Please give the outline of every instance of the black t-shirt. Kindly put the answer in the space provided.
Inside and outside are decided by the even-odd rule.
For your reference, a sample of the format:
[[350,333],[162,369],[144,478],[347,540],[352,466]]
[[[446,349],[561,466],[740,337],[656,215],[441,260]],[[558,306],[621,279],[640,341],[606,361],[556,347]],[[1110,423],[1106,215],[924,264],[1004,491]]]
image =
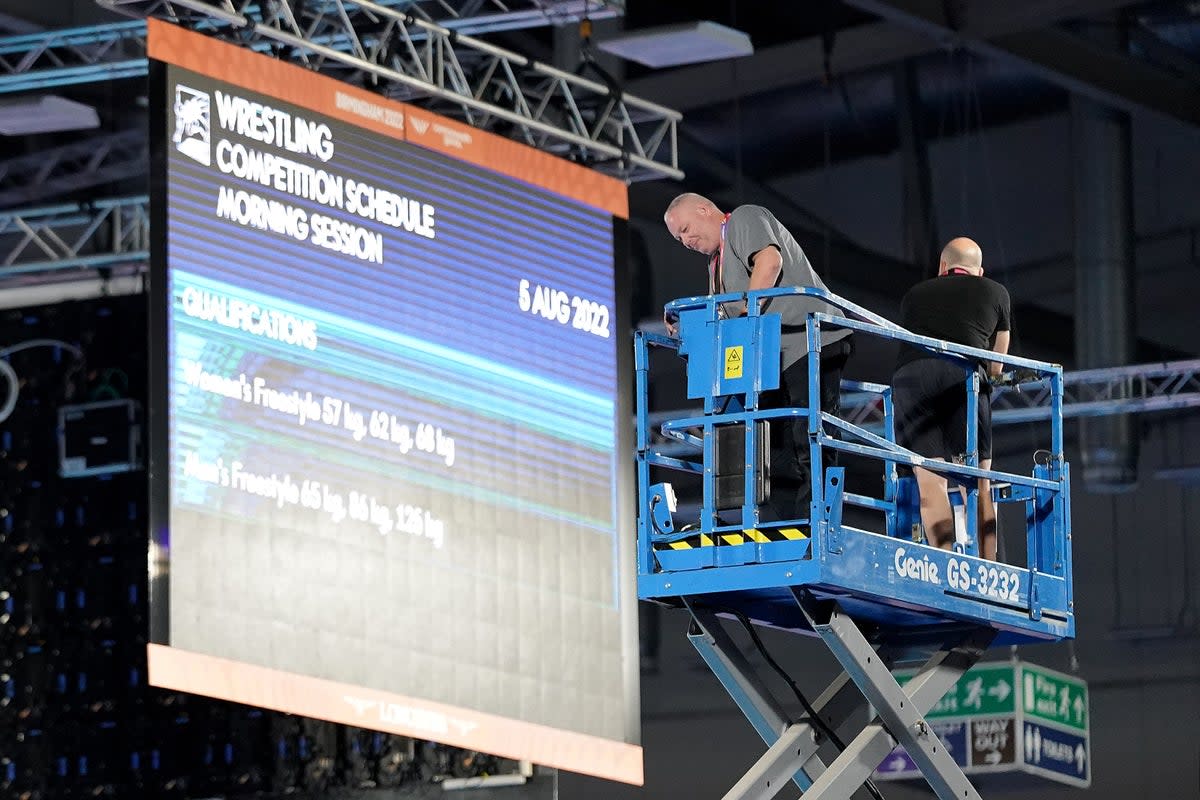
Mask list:
[[[941,276],[918,283],[906,293],[901,304],[901,326],[914,333],[982,349],[990,349],[997,331],[1009,331],[1011,319],[1011,300],[1004,286],[986,277],[960,274]],[[918,359],[933,356],[928,351],[902,343],[897,360],[897,368]]]

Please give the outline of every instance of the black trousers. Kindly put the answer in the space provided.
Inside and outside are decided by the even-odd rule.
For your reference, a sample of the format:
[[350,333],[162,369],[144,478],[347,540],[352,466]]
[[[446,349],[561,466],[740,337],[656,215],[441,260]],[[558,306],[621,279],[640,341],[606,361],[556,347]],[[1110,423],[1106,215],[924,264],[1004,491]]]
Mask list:
[[[769,514],[775,520],[808,518],[811,499],[811,478],[808,431],[808,420],[803,417],[771,419],[771,485],[770,508],[761,510],[765,522]],[[853,350],[850,336],[832,344],[822,346],[820,361],[820,395],[822,411],[840,417],[841,400],[840,383],[845,366]],[[806,356],[782,371],[780,389],[762,393],[759,408],[807,407],[809,390],[808,361]],[[827,451],[823,467],[837,464],[837,451]]]
[[[952,460],[966,453],[967,395],[964,384],[966,377],[963,367],[935,358],[921,358],[901,366],[893,375],[893,394],[897,443],[923,456]],[[991,385],[982,379],[977,410],[977,446],[979,459],[990,459],[992,455]]]

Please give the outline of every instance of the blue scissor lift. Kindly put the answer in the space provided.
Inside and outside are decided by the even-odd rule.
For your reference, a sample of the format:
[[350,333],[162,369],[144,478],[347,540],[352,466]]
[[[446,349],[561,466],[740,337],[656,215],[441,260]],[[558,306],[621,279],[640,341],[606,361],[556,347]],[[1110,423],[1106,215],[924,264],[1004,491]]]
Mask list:
[[[772,798],[792,779],[808,798],[850,798],[897,743],[903,745],[940,798],[966,800],[979,796],[923,717],[989,647],[1073,638],[1074,628],[1071,575],[1069,473],[1063,456],[1062,369],[1058,365],[1005,356],[913,334],[862,308],[818,288],[792,288],[680,299],[666,307],[678,317],[678,338],[643,331],[636,334],[638,479],[638,597],[687,608],[692,617],[691,641],[770,748],[724,798]],[[820,350],[820,330],[838,327],[917,345],[963,366],[968,405],[967,453],[961,464],[927,460],[895,444],[890,386],[843,381],[843,390],[877,393],[884,412],[883,431],[877,433],[819,412],[819,358],[808,358],[810,392],[807,408],[761,409],[760,394],[779,386],[780,316],[761,312],[765,301],[788,303],[788,296],[818,297],[843,311],[842,315],[810,314],[806,331],[809,356]],[[981,390],[976,358],[997,361],[1048,382],[1052,393],[1049,441],[1028,476],[981,470],[978,463],[974,408]],[[722,617],[821,638],[845,669],[797,721],[790,718],[723,629]],[[812,470],[809,518],[770,521],[759,516],[768,483],[764,452],[769,447],[763,421],[778,425],[796,418],[807,420],[810,464],[821,465],[827,448],[878,462],[883,471],[879,497],[846,491],[844,466]],[[651,348],[670,348],[686,359],[688,398],[703,401],[703,413],[662,423],[660,433],[691,450],[692,457],[656,453],[647,405]],[[961,487],[967,532],[952,552],[922,542],[914,479],[898,477],[898,465],[918,465],[941,473]],[[1027,523],[1027,563],[1025,568],[979,559],[976,541],[977,478],[991,478],[995,501],[1024,503]],[[671,484],[660,479],[663,469],[699,476],[703,496],[699,522],[679,527]],[[869,722],[852,741],[842,744],[834,730],[864,708]],[[843,510],[854,505],[879,518],[875,532],[843,522]],[[890,669],[917,664],[919,672],[901,688]],[[723,319],[722,303],[747,302],[746,315]],[[817,751],[829,739],[842,751],[827,765]]]

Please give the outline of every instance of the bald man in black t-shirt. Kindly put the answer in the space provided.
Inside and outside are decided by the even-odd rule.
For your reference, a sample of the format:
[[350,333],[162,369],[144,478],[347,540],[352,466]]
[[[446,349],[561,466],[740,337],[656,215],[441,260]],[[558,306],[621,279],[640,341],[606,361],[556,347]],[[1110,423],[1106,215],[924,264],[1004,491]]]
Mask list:
[[[957,238],[947,244],[941,255],[938,277],[916,284],[902,299],[900,325],[913,332],[1006,355],[1010,342],[1011,300],[1004,286],[983,276],[981,248],[971,239]],[[960,460],[966,453],[966,376],[961,367],[914,346],[902,344],[893,378],[897,443],[923,456],[940,460]],[[949,501],[947,478],[937,473],[914,466],[920,493],[920,512],[927,540],[935,546],[951,550],[955,540],[953,516]],[[989,480],[979,479],[979,552],[982,557],[996,560],[996,517]],[[979,393],[978,436],[979,466],[989,470],[992,464],[990,386],[985,380]],[[988,361],[979,365],[989,376],[999,375],[1002,364]]]

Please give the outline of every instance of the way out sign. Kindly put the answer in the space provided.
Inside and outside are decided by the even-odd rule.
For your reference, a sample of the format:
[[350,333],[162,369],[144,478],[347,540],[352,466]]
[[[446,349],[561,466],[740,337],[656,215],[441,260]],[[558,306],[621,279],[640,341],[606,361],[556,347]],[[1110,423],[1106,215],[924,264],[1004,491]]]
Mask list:
[[1015,763],[1016,747],[1016,732],[1014,724],[1015,720],[1011,717],[1004,718],[980,718],[967,721],[971,729],[970,742],[971,748],[970,765],[978,767],[998,767]]
[[[1087,683],[1077,678],[1020,661],[981,663],[963,675],[926,717],[935,733],[966,774],[1026,774],[1031,785],[1042,778],[1081,787],[1090,786],[1091,774]],[[876,768],[875,777],[884,780],[920,778],[920,770],[899,746]],[[913,672],[897,672],[897,680],[904,685],[912,676]]]

